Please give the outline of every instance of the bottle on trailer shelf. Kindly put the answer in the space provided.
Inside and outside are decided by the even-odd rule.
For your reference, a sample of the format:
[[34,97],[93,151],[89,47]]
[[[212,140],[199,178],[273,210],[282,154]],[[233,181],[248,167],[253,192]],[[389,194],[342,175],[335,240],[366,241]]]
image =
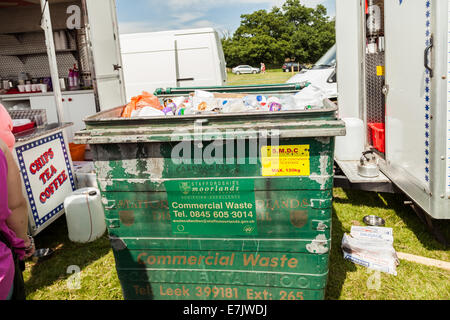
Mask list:
[[80,85],[80,74],[78,69],[76,65],[77,64],[74,64],[73,75],[74,89],[78,89]]
[[73,69],[69,69],[68,83],[69,89],[70,90],[72,90],[74,86],[74,74]]

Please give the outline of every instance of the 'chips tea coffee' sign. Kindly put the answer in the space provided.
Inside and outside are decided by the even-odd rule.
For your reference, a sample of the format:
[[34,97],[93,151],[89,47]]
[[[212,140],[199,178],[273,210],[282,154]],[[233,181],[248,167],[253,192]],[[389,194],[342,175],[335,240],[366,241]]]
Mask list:
[[63,134],[61,132],[15,147],[20,168],[27,197],[36,227],[41,226],[63,210],[65,198],[75,190],[74,180],[72,171]]

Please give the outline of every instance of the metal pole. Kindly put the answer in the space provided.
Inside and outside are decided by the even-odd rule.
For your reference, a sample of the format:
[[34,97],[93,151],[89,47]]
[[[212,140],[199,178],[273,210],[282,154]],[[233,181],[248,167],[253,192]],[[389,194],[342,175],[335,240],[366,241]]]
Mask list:
[[49,63],[51,76],[54,95],[56,106],[57,115],[59,123],[63,123],[65,118],[63,108],[61,88],[60,86],[58,69],[54,42],[52,24],[51,20],[48,0],[40,0],[41,4],[42,12],[42,16],[41,27],[45,33],[47,52]]

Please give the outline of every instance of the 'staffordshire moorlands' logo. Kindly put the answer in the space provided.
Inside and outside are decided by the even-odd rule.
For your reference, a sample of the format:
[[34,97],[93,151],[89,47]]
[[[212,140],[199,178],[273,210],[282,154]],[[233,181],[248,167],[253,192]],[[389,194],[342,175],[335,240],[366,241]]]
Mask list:
[[183,194],[188,195],[190,193],[191,189],[191,188],[188,182],[182,182],[180,185],[180,190]]

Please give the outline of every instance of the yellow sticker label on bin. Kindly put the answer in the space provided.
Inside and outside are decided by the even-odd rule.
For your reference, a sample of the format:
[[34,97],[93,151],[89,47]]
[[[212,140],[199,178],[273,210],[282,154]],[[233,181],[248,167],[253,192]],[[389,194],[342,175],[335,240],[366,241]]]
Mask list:
[[261,149],[262,176],[266,177],[275,176],[310,176],[310,145],[287,145],[283,146],[266,146]]

